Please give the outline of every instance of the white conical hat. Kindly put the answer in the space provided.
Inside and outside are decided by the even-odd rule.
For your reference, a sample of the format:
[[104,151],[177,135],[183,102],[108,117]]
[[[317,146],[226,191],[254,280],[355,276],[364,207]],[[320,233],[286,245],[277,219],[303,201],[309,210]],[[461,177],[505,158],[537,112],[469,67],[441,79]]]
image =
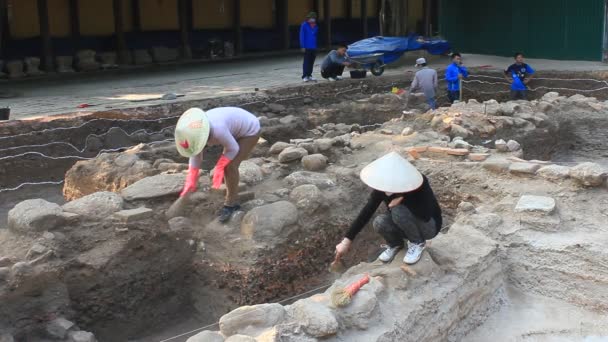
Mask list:
[[204,148],[208,140],[210,132],[210,127],[209,120],[206,113],[202,109],[196,108],[192,108],[184,112],[176,124],[175,135],[176,148],[181,155],[185,157],[191,157],[200,153]]
[[422,175],[412,164],[395,152],[392,152],[374,161],[361,170],[360,177],[365,184],[374,189],[385,192],[398,193],[402,193],[412,191],[417,189],[422,185],[423,181]]

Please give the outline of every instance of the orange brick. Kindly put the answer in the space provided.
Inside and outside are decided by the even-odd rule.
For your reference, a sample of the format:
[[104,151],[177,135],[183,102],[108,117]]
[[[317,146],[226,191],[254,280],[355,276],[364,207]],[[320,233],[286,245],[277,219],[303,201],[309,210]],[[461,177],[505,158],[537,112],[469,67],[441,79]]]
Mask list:
[[426,152],[428,150],[428,146],[415,146],[409,149],[412,150],[413,150],[417,152],[422,153]]
[[465,156],[469,154],[469,150],[467,149],[454,149],[448,148],[447,150],[447,154],[451,155],[460,156]]
[[472,161],[477,161],[479,162],[484,161],[491,155],[487,153],[472,153],[467,157]]
[[429,151],[427,152],[442,153],[447,153],[448,148],[436,146],[429,146],[427,150]]
[[410,149],[408,152],[411,157],[415,159],[419,159],[420,158],[420,154],[414,149]]

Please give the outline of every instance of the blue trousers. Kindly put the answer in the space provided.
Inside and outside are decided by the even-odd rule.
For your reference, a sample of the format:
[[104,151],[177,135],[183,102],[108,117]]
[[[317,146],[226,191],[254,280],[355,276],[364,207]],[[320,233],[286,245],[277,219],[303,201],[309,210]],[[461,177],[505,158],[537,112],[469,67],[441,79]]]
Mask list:
[[312,75],[314,64],[316,57],[316,49],[305,49],[304,55],[303,66],[303,71],[302,78],[309,77],[313,76]]

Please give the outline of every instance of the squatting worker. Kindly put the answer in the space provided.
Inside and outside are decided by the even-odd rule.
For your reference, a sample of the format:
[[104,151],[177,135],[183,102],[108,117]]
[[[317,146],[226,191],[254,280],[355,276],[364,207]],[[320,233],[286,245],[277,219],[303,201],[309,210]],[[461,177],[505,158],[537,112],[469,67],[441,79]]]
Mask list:
[[183,113],[176,126],[175,135],[177,151],[183,156],[190,158],[188,174],[181,196],[196,191],[200,168],[203,158],[203,150],[206,145],[222,145],[224,150],[215,167],[212,183],[213,188],[219,188],[224,180],[226,184],[226,195],[223,209],[219,212],[219,221],[223,223],[229,220],[234,212],[240,209],[238,194],[239,187],[239,164],[247,158],[259,140],[260,134],[260,124],[258,118],[244,109],[233,107],[219,107],[207,111],[197,108],[192,108]]
[[317,39],[319,28],[316,21],[317,17],[316,12],[310,12],[307,16],[305,21],[301,24],[299,33],[300,43],[300,48],[304,54],[303,63],[303,68],[302,81],[307,82],[316,81],[312,75],[317,49]]
[[468,71],[466,67],[462,65],[462,56],[458,53],[453,53],[451,58],[453,62],[447,67],[445,75],[448,87],[448,97],[451,103],[453,103],[460,99],[460,80],[468,77]]
[[367,185],[373,189],[368,201],[351,226],[341,243],[336,246],[336,254],[340,257],[347,253],[355,237],[369,221],[383,201],[387,206],[388,212],[376,217],[373,222],[373,228],[387,241],[387,247],[379,257],[382,262],[390,262],[404,245],[404,240],[409,240],[409,245],[403,261],[409,265],[418,262],[425,247],[426,240],[430,240],[436,236],[442,226],[442,216],[440,207],[430,186],[428,179],[417,170],[412,164],[395,152],[391,152],[369,164],[361,171],[360,178]]
[[509,66],[504,72],[506,80],[511,84],[511,96],[512,100],[527,100],[527,86],[530,80],[532,79],[535,72],[529,65],[524,62],[524,55],[518,52],[514,55],[515,63]]
[[425,58],[419,58],[416,62],[416,67],[423,68],[416,72],[415,76],[410,88],[410,92],[415,92],[421,90],[424,94],[429,105],[433,110],[436,109],[436,90],[438,86],[438,79],[436,70],[429,68]]
[[342,79],[342,75],[346,66],[350,66],[352,64],[348,62],[347,49],[347,45],[341,44],[334,50],[330,51],[323,61],[321,67],[321,73],[322,77],[331,81],[336,81]]

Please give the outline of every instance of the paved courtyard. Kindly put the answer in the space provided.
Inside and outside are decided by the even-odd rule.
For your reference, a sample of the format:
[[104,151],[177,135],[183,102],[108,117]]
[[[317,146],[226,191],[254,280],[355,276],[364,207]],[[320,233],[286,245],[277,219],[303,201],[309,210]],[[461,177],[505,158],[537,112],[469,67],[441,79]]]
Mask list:
[[[300,83],[301,61],[299,56],[292,55],[222,63],[180,65],[156,67],[121,73],[98,73],[63,80],[57,77],[47,79],[29,80],[2,83],[0,87],[20,96],[7,99],[0,99],[0,107],[11,106],[11,119],[22,119],[63,113],[80,112],[134,107],[168,102],[159,99],[163,94],[172,93],[185,95],[173,101],[183,101],[254,92],[256,88],[261,90],[292,85]],[[597,62],[535,60],[531,59],[527,61],[537,70],[570,70],[574,71],[593,70],[608,70],[608,65]],[[480,66],[502,69],[512,62],[512,58],[476,55],[464,55],[464,61],[469,67]],[[403,66],[388,69],[386,74],[392,75],[414,70],[413,63],[419,52],[406,57]],[[434,57],[430,59],[432,67],[442,68],[449,63],[449,59],[445,57]],[[315,68],[315,77],[320,79],[319,67],[322,58],[319,54]],[[76,108],[81,104],[87,104],[93,106],[85,109]]]

